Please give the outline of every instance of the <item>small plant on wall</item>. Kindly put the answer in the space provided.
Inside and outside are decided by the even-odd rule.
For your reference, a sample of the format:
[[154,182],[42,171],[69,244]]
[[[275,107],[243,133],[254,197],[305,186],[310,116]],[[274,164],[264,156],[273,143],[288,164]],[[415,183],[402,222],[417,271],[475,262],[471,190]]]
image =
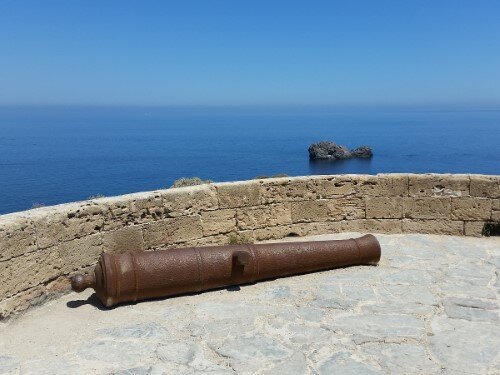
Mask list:
[[202,178],[196,177],[182,177],[182,178],[175,180],[171,188],[178,188],[182,187],[199,185],[212,183],[214,181],[208,180],[210,179],[204,180],[200,179]]
[[492,222],[490,223],[485,223],[483,227],[482,234],[484,236],[488,236],[486,237],[493,236],[500,236],[500,223],[496,223]]

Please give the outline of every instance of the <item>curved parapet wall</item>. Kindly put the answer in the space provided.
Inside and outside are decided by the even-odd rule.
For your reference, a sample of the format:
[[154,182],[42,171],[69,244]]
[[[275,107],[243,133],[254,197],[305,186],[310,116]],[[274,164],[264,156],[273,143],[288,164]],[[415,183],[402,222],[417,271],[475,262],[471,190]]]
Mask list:
[[500,176],[425,174],[380,174],[375,176],[367,175],[345,175],[281,178],[201,185],[192,187],[146,192],[47,207],[0,216],[0,319],[23,310],[70,289],[67,276],[91,269],[101,252],[116,252],[150,250],[169,247],[223,244],[233,241],[251,241],[350,231],[380,233],[422,233],[479,236],[485,222],[500,222]]

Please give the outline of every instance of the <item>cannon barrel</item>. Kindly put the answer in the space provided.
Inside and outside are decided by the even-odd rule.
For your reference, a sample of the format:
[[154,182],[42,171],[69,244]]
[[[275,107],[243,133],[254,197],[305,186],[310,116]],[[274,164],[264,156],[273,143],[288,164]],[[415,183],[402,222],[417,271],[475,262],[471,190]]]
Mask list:
[[105,253],[101,255],[92,275],[76,275],[71,279],[72,289],[78,293],[89,287],[93,288],[104,305],[109,307],[120,303],[160,297],[165,297],[235,285],[252,283],[256,281],[353,265],[376,265],[380,259],[381,249],[378,240],[372,235],[366,235],[356,239],[323,241],[256,244],[244,244],[220,246],[180,248],[175,249],[117,254]]

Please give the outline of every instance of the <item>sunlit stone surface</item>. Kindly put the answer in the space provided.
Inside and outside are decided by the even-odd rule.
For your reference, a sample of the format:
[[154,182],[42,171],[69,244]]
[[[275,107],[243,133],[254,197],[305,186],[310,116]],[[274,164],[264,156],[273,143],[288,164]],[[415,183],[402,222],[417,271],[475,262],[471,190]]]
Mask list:
[[[473,238],[407,234],[403,235],[377,235],[382,245],[382,261],[378,267],[355,267],[276,280],[243,287],[123,306],[108,310],[100,307],[90,293],[71,294],[33,310],[20,318],[0,324],[0,373],[25,374],[111,373],[122,374],[381,374],[389,373],[454,374],[500,374],[500,328],[498,294],[499,290],[500,238]],[[307,239],[341,239],[355,234],[312,236]]]

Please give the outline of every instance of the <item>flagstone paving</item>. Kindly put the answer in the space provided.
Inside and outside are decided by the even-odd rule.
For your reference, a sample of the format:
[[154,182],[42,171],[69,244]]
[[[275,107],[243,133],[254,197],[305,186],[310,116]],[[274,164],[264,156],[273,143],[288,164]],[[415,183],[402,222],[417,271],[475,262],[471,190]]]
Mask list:
[[[382,246],[382,259],[378,267],[353,267],[281,279],[236,288],[103,309],[89,291],[79,294],[71,293],[31,311],[21,317],[0,324],[0,373],[15,374],[263,374],[500,374],[500,330],[498,293],[500,289],[500,238],[472,238],[406,234],[402,235],[376,235]],[[337,234],[311,237],[306,239],[315,240],[348,238],[357,234]]]

